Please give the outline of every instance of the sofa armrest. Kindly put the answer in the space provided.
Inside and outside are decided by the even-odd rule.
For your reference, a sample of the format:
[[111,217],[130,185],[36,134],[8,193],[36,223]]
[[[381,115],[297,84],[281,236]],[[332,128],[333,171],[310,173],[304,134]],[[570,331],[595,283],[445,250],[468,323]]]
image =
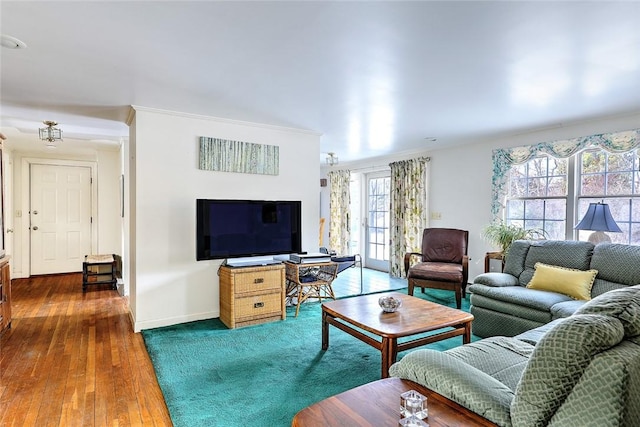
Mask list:
[[519,284],[518,278],[510,274],[504,273],[492,272],[484,273],[476,276],[473,282],[475,284],[482,284],[488,286],[499,287],[514,286],[518,286]]
[[510,408],[514,395],[512,390],[494,378],[478,369],[444,352],[427,349],[423,350],[416,350],[407,354],[404,358],[390,367],[389,375],[414,381],[448,398],[499,425],[510,425]]

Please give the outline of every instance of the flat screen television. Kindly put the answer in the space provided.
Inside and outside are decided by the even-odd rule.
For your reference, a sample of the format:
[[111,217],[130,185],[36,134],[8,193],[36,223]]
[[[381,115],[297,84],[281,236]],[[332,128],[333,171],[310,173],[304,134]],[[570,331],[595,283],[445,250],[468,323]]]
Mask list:
[[302,214],[300,201],[276,201],[196,199],[196,228],[197,260],[218,259],[296,253],[300,253],[302,244],[301,234],[301,222]]

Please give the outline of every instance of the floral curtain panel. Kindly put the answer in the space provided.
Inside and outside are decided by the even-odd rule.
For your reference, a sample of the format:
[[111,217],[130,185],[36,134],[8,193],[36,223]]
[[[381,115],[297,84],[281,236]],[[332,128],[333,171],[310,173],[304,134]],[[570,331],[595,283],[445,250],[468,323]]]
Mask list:
[[548,154],[557,158],[567,158],[587,148],[600,148],[613,153],[625,152],[640,146],[640,129],[613,133],[591,135],[584,137],[540,143],[536,145],[493,150],[493,157],[492,197],[491,212],[494,220],[499,219],[502,211],[505,206],[505,201],[507,194],[508,173],[512,166],[525,163],[540,153]]
[[427,211],[428,213],[427,191],[428,163],[430,159],[426,157],[391,163],[391,203],[390,236],[391,243],[390,250],[390,276],[395,277],[402,277],[404,273],[403,259],[406,252],[420,252],[421,248],[423,229],[428,226]]
[[329,204],[330,210],[329,238],[330,248],[340,255],[350,255],[349,251],[350,233],[350,170],[329,171],[330,189],[330,200]]

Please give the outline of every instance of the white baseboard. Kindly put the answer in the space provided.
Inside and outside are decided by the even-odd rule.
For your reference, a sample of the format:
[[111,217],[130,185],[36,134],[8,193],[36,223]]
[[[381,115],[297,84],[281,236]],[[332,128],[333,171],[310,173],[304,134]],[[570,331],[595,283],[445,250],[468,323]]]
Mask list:
[[136,322],[131,313],[132,323],[134,326],[134,332],[138,333],[139,332],[146,329],[151,329],[185,323],[190,322],[215,318],[219,318],[219,311],[216,312],[212,311],[210,312],[199,313],[186,316],[179,316],[170,318],[158,319]]

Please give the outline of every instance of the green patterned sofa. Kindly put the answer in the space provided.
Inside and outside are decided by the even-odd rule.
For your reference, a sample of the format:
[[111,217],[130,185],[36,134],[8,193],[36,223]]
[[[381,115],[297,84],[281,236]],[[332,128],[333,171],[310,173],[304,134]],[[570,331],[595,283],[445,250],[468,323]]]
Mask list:
[[640,284],[640,246],[606,243],[602,243],[596,246],[588,242],[551,240],[537,241],[520,240],[513,243],[505,259],[504,269],[502,273],[491,272],[478,275],[468,288],[471,303],[470,312],[474,315],[473,334],[480,337],[500,336],[514,336],[547,323],[555,319],[567,317],[585,303],[560,293],[526,288],[534,275],[536,263],[540,263],[572,269],[583,270],[596,269],[598,273],[591,289],[591,298],[614,289]]
[[528,427],[542,426],[591,427],[636,427],[640,425],[640,285],[615,290],[602,294],[583,305],[572,316],[555,320],[543,326],[514,337],[497,336],[483,339],[443,352],[428,349],[414,350],[390,367],[389,375],[414,381],[427,387],[501,426]]

